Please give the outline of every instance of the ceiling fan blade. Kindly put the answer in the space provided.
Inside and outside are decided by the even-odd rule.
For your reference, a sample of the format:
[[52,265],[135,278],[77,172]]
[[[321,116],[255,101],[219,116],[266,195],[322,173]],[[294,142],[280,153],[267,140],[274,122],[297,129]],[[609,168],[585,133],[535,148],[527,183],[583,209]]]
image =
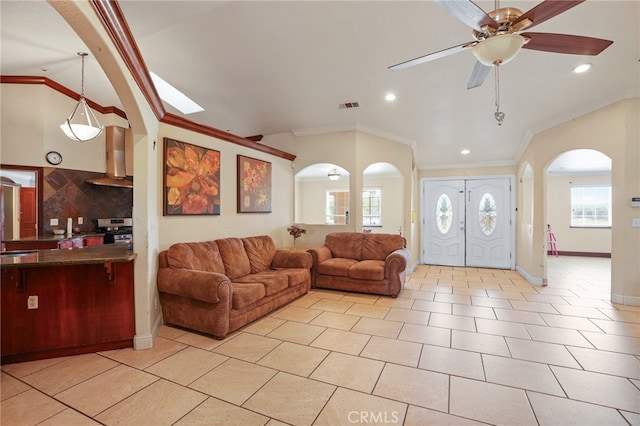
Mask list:
[[478,43],[474,41],[475,42],[469,42],[455,46],[439,51],[432,53],[416,58],[394,65],[390,66],[389,69],[395,71],[407,68],[454,54],[458,53],[469,47],[473,46]]
[[522,15],[512,23],[515,25],[524,20],[529,20],[533,22],[525,27],[530,28],[556,16],[572,8],[585,1],[586,0],[547,0],[540,3]]
[[492,67],[491,66],[487,66],[478,61],[477,60],[473,70],[467,85],[467,89],[471,89],[482,85],[489,73]]
[[613,41],[589,37],[573,35],[546,33],[536,33],[529,32],[520,34],[531,39],[522,47],[527,49],[567,54],[590,55],[597,55],[613,43]]
[[482,33],[482,27],[486,25],[497,29],[497,23],[486,14],[483,10],[470,0],[437,0],[435,1],[450,14],[468,26]]

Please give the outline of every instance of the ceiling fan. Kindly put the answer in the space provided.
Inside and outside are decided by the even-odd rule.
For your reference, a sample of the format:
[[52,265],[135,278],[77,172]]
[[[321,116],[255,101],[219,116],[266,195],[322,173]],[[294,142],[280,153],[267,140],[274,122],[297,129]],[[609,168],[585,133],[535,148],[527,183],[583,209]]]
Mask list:
[[514,7],[499,8],[496,0],[496,9],[487,13],[470,0],[434,0],[453,16],[473,29],[474,40],[397,64],[389,67],[390,70],[400,70],[457,53],[470,48],[477,60],[468,83],[467,90],[482,85],[492,67],[504,64],[513,59],[521,48],[558,53],[586,55],[598,55],[614,41],[582,36],[550,33],[523,32],[576,6],[586,0],[547,0],[540,3],[525,13]]

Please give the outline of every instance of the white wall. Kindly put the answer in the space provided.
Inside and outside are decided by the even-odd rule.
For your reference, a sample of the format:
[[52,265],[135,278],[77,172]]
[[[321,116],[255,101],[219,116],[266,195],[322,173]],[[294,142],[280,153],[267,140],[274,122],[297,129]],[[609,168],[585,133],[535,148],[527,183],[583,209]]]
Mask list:
[[602,185],[611,183],[611,175],[601,176],[547,176],[547,221],[556,237],[558,251],[588,253],[611,253],[611,228],[570,228],[571,210],[571,197],[570,193],[572,185]]
[[[98,172],[106,172],[105,139],[104,132],[94,140],[83,143],[73,141],[66,136],[59,127],[76,105],[76,101],[44,85],[2,84],[0,88],[0,99],[2,111],[2,126],[0,130],[0,146],[1,160],[3,164],[39,167],[53,167],[45,161],[45,154],[54,149],[62,154],[64,160],[58,167],[68,169]],[[101,124],[127,127],[128,123],[120,117],[110,114],[105,116],[95,112]]]
[[[290,245],[290,237],[285,229],[293,223],[292,209],[293,197],[293,174],[290,161],[197,133],[162,124],[160,128],[157,141],[156,162],[161,165],[163,160],[163,138],[169,138],[203,147],[220,151],[221,160],[220,187],[221,202],[220,215],[192,216],[162,216],[163,185],[159,186],[158,198],[160,202],[155,207],[160,218],[159,223],[160,249],[166,249],[172,244],[178,242],[211,240],[226,237],[240,237],[256,235],[270,235],[279,247]],[[271,162],[272,166],[272,213],[237,213],[237,154]],[[163,181],[163,167],[158,167],[157,178],[159,183]]]

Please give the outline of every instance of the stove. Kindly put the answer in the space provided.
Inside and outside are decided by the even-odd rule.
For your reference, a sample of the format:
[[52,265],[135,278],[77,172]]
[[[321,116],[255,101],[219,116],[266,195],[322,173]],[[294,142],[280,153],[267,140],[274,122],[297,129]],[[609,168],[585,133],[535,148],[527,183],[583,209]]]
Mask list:
[[98,228],[99,232],[104,233],[104,243],[109,244],[118,243],[123,244],[127,244],[132,247],[133,241],[132,218],[106,218],[104,219],[98,219]]

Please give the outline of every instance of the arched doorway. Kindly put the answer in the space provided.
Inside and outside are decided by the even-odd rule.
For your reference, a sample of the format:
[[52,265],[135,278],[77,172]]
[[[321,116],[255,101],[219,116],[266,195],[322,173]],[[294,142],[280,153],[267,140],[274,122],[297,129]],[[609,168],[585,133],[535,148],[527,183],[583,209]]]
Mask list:
[[[545,258],[547,282],[552,286],[579,280],[590,287],[584,289],[596,294],[611,293],[612,211],[611,158],[599,151],[588,149],[577,149],[564,152],[553,159],[545,170],[546,187],[545,202],[545,214],[547,230],[547,249]],[[557,254],[551,250],[550,240],[554,240]]]

